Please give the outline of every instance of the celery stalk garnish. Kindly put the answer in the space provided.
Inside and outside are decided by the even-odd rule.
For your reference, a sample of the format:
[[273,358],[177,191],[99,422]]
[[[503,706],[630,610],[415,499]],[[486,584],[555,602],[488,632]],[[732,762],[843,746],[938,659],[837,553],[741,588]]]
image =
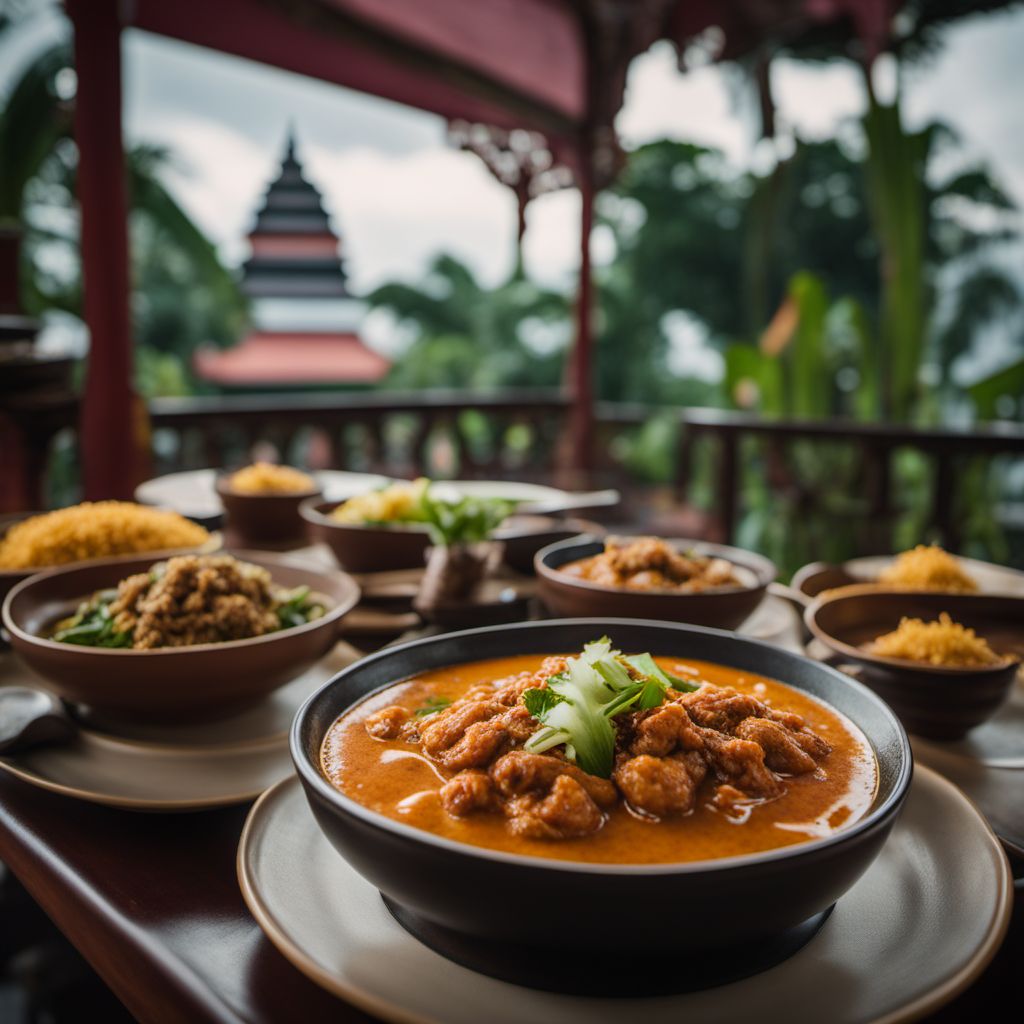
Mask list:
[[526,710],[544,726],[532,735],[523,747],[529,752],[540,753],[563,744],[567,756],[590,774],[610,778],[614,761],[615,729],[612,719],[633,706],[642,709],[656,707],[666,699],[668,689],[691,690],[697,688],[666,673],[656,665],[649,653],[625,658],[606,637],[586,645],[580,656],[568,658],[565,671],[547,678],[547,687],[529,689],[522,695]]

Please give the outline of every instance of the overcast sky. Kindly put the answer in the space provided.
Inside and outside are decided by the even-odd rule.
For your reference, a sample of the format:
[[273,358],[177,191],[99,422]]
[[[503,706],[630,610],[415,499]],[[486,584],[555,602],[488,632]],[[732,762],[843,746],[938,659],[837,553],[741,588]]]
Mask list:
[[[133,31],[126,36],[125,128],[130,140],[167,143],[178,156],[180,168],[171,183],[179,197],[234,263],[244,256],[244,236],[259,196],[276,169],[288,123],[293,121],[310,176],[317,182],[343,235],[355,288],[368,288],[387,278],[415,276],[434,253],[445,249],[468,261],[490,283],[509,273],[513,253],[514,203],[474,156],[447,148],[440,118],[284,72]],[[913,71],[907,85],[907,114],[914,123],[940,116],[952,122],[965,140],[965,158],[989,158],[1008,187],[1024,205],[1024,69],[1024,12],[972,18],[951,31],[946,49],[930,66]],[[726,74],[712,66],[680,76],[672,49],[665,45],[635,60],[618,126],[628,146],[665,136],[722,146],[739,165],[751,161],[756,127]],[[781,122],[812,138],[831,135],[840,121],[860,113],[864,97],[855,71],[840,62],[819,68],[778,61],[773,82]],[[570,277],[577,259],[577,195],[569,191],[542,198],[531,205],[526,252],[528,271],[557,284]]]
[[[244,238],[262,193],[277,168],[289,123],[295,123],[300,157],[319,188],[341,234],[355,291],[395,277],[415,278],[435,253],[448,250],[472,265],[484,281],[494,283],[510,272],[516,216],[512,196],[496,183],[476,158],[447,148],[441,118],[274,69],[132,30],[125,35],[125,130],[129,141],[166,144],[177,160],[168,185],[233,265],[245,257]],[[1024,206],[1024,67],[1024,11],[968,18],[949,33],[945,50],[927,66],[913,70],[907,82],[907,113],[913,124],[941,115],[964,137],[964,160],[990,160],[1001,180]],[[721,146],[740,167],[755,159],[756,128],[730,77],[714,66],[680,75],[673,50],[664,44],[635,60],[618,126],[628,146],[665,136]],[[840,62],[815,68],[779,61],[772,72],[780,123],[807,137],[824,137],[862,110],[863,95],[856,73]],[[531,205],[526,247],[527,270],[550,284],[567,284],[576,266],[578,196],[571,190],[541,198]],[[33,43],[63,30],[56,14],[0,55],[0,84]]]

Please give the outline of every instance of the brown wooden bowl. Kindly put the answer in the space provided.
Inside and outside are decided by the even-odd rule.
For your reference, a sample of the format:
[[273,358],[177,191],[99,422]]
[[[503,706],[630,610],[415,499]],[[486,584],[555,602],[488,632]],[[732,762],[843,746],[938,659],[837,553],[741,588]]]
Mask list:
[[256,703],[276,688],[292,680],[329,651],[337,639],[340,619],[359,601],[359,588],[346,573],[314,571],[259,552],[228,552],[268,570],[277,584],[290,589],[305,584],[334,602],[323,617],[308,624],[249,639],[174,648],[144,650],[91,648],[56,642],[41,635],[95,591],[111,587],[130,574],[148,570],[155,560],[152,555],[107,560],[42,572],[16,585],[4,601],[1,617],[15,651],[64,698],[121,719],[188,721],[227,715]]
[[693,550],[702,555],[722,558],[733,564],[745,581],[744,586],[693,593],[678,593],[670,591],[636,591],[596,584],[559,571],[562,565],[601,553],[604,549],[604,540],[590,536],[582,536],[550,545],[537,553],[535,563],[541,600],[553,615],[568,617],[620,617],[654,620],[735,629],[758,607],[776,573],[775,564],[761,555],[728,546],[683,539],[668,539],[668,543],[681,550]]
[[329,513],[338,506],[339,501],[324,501],[312,498],[301,502],[299,512],[305,523],[309,540],[325,543],[331,550],[339,565],[349,572],[374,572],[423,567],[430,542],[429,533],[425,528],[413,525],[377,526],[342,523],[330,517]]
[[319,488],[298,492],[278,493],[246,493],[233,491],[230,485],[231,473],[223,473],[216,478],[215,489],[224,507],[226,525],[243,545],[284,544],[305,540],[306,525],[298,509],[304,501],[321,497]]
[[[1008,696],[1024,655],[1024,598],[1009,596],[940,594],[936,593],[873,590],[820,599],[805,611],[805,621],[811,633],[840,659],[859,666],[857,677],[891,705],[908,730],[933,739],[957,739],[992,716]],[[984,668],[941,667],[873,655],[861,646],[897,628],[903,616],[934,620],[944,611],[955,621],[975,630],[997,653],[1007,655],[1007,662]]]

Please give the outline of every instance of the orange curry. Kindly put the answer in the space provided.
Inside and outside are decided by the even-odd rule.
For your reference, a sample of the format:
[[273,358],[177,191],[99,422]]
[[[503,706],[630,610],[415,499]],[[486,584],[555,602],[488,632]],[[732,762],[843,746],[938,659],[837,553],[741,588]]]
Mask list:
[[330,727],[321,751],[325,777],[350,798],[394,820],[453,840],[507,852],[566,860],[619,864],[686,862],[746,854],[823,838],[863,817],[874,799],[877,781],[876,761],[868,742],[856,726],[831,707],[780,682],[710,663],[656,657],[657,667],[694,687],[691,693],[669,689],[659,707],[628,711],[615,719],[614,767],[610,779],[588,774],[573,763],[564,745],[538,754],[523,749],[542,726],[526,708],[522,694],[542,686],[566,665],[565,657],[521,656],[477,662],[425,673],[389,687],[351,707]]

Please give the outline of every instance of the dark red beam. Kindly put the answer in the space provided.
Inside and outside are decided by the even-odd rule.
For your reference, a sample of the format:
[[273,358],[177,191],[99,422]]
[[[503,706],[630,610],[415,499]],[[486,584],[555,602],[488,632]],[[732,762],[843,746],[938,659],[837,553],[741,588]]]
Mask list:
[[85,496],[90,499],[131,497],[140,460],[137,438],[141,431],[143,413],[132,392],[133,360],[129,307],[130,291],[125,170],[121,125],[121,72],[119,0],[67,0],[66,6],[74,26],[75,63],[78,79],[74,121],[74,130],[79,156],[76,188],[81,218],[81,255],[84,290],[84,317],[91,337],[82,407],[81,434],[82,468]]

